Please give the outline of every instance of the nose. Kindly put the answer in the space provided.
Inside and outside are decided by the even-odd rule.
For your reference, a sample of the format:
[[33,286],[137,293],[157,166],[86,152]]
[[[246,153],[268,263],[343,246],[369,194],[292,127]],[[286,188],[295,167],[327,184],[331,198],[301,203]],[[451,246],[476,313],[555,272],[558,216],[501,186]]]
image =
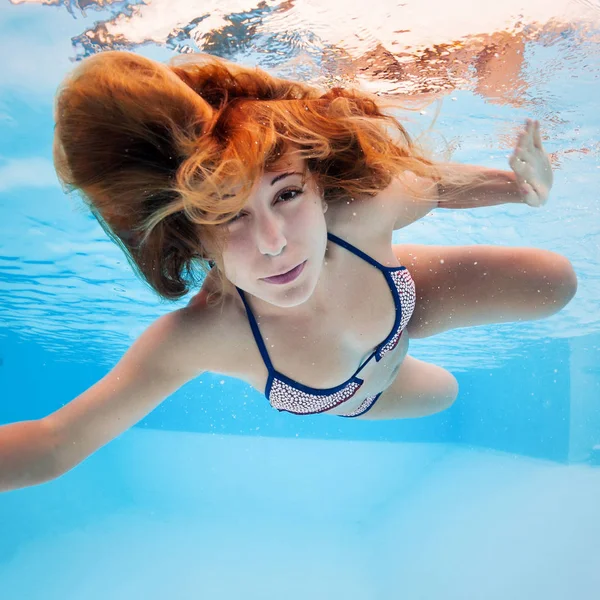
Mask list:
[[272,214],[261,214],[259,218],[255,219],[255,235],[257,246],[261,254],[277,256],[281,253],[287,242],[283,230],[283,221],[282,217]]

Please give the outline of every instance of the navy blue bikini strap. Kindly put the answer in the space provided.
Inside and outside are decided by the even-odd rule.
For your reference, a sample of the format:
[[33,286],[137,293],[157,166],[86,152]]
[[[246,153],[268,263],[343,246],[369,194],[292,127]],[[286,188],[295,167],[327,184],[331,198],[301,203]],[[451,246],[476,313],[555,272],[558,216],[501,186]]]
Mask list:
[[328,238],[336,243],[362,258],[369,263],[379,269],[384,270],[390,270],[389,268],[383,265],[362,251],[351,244],[333,234],[329,232],[327,234]]
[[354,378],[365,367],[375,356],[377,363],[380,359],[378,355],[378,349],[375,349],[369,356],[358,368],[355,372],[353,376]]
[[258,347],[269,373],[274,370],[267,349],[252,311],[248,303],[242,290],[236,286],[237,291],[240,295],[245,307],[253,334]]

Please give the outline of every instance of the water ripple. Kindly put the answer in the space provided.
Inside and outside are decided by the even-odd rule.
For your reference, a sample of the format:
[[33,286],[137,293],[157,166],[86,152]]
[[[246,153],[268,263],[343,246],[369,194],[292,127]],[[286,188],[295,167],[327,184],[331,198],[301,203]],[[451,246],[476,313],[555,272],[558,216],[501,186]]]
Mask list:
[[[440,154],[451,150],[454,160],[504,168],[519,126],[526,116],[541,119],[546,143],[556,169],[555,190],[547,208],[537,211],[511,205],[471,211],[439,211],[395,235],[395,242],[410,241],[431,244],[487,244],[549,248],[570,257],[581,280],[577,298],[562,313],[544,321],[460,330],[415,344],[416,355],[455,369],[496,366],[519,353],[525,342],[543,338],[566,338],[600,331],[600,241],[597,191],[600,157],[600,119],[597,107],[600,73],[600,4],[595,0],[510,0],[486,5],[486,11],[473,11],[470,1],[395,2],[350,4],[336,0],[206,0],[200,4],[182,0],[109,1],[38,0],[67,16],[70,30],[75,16],[77,31],[66,48],[59,28],[46,34],[57,42],[57,62],[78,59],[103,50],[124,49],[139,51],[162,60],[175,53],[204,51],[249,64],[256,64],[277,74],[329,86],[354,84],[381,94],[393,94],[425,100],[444,99],[433,133],[423,140]],[[126,260],[83,209],[76,209],[56,190],[5,188],[0,198],[0,323],[59,355],[69,361],[82,337],[111,365],[152,320],[185,302],[165,303],[134,277]],[[23,148],[23,122],[11,104],[1,106],[0,156],[12,156],[13,148]],[[436,111],[433,106],[416,113],[398,113],[415,135],[427,130]],[[17,16],[26,0],[11,0],[13,15]],[[28,181],[16,176],[10,181],[26,187]],[[38,137],[30,138],[29,148],[37,148]],[[7,174],[12,163],[0,160]],[[20,87],[9,92],[19,99]]]

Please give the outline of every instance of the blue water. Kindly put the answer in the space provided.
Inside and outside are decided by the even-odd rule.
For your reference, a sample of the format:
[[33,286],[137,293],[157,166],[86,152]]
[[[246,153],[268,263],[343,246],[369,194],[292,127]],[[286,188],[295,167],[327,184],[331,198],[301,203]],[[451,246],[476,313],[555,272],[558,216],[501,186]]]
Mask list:
[[[540,119],[556,169],[551,201],[542,211],[511,205],[465,211],[438,211],[394,235],[394,243],[527,245],[557,251],[571,259],[579,278],[578,296],[560,313],[542,321],[463,329],[411,343],[411,355],[450,368],[460,383],[460,396],[452,409],[425,419],[367,423],[324,416],[298,418],[271,410],[263,396],[237,380],[208,372],[185,386],[137,425],[59,479],[43,485],[0,495],[0,600],[117,600],[173,598],[424,600],[597,600],[600,587],[600,214],[597,187],[600,171],[598,2],[564,0],[552,15],[547,3],[523,2],[524,33],[510,44],[523,44],[517,74],[503,74],[492,90],[475,59],[461,75],[455,64],[410,80],[409,92],[424,82],[443,98],[430,143],[434,149],[453,148],[452,160],[505,168],[515,134],[527,116]],[[0,424],[46,416],[98,381],[153,319],[186,303],[162,303],[134,277],[125,259],[75,198],[67,198],[58,186],[51,163],[52,101],[55,88],[76,59],[111,47],[126,48],[163,61],[177,52],[203,50],[295,77],[334,79],[329,59],[341,46],[343,20],[349,18],[364,41],[378,38],[390,52],[397,40],[370,23],[366,11],[358,22],[336,3],[234,3],[153,2],[80,7],[73,1],[21,5],[16,1],[0,4],[0,240]],[[411,16],[424,7],[432,23],[454,25],[447,5],[433,2],[386,4],[395,30],[408,29]],[[461,34],[462,47],[472,48],[503,19],[490,8],[484,23],[472,23],[472,35]],[[429,127],[436,105],[409,115],[408,128],[416,134]],[[340,64],[364,64],[365,52],[349,44]],[[392,85],[381,73],[363,83]]]

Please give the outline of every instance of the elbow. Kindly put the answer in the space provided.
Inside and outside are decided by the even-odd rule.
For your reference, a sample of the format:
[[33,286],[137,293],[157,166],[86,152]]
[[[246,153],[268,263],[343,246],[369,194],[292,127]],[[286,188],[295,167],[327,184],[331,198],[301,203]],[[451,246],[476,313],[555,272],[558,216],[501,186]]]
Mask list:
[[559,266],[562,270],[560,280],[559,290],[560,290],[558,302],[562,304],[562,307],[566,306],[573,298],[576,294],[578,287],[578,281],[576,273],[571,262],[564,257]]
[[60,434],[50,418],[46,417],[39,420],[38,422],[41,429],[40,435],[40,439],[44,440],[40,447],[39,466],[32,475],[35,480],[31,485],[46,483],[60,477],[69,470],[66,466],[61,458],[64,453]]

